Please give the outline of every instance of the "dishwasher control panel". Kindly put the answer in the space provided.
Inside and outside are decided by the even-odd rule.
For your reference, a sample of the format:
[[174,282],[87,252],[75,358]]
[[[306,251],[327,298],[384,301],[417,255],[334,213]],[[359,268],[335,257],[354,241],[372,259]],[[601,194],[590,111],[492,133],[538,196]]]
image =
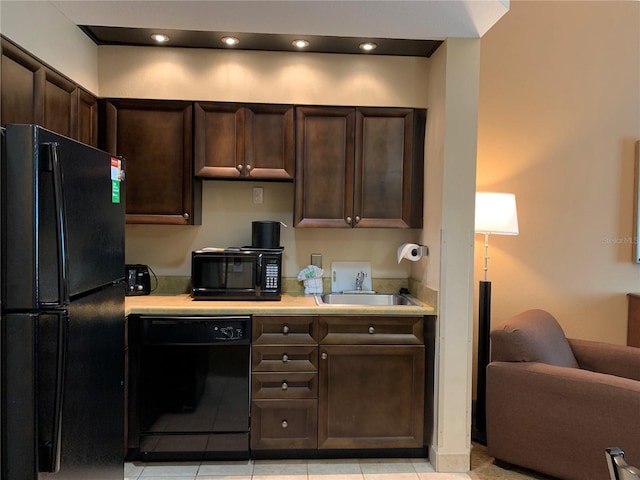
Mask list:
[[242,344],[250,344],[251,328],[251,316],[245,316],[154,316],[140,316],[141,339],[143,345],[207,345],[227,343]]

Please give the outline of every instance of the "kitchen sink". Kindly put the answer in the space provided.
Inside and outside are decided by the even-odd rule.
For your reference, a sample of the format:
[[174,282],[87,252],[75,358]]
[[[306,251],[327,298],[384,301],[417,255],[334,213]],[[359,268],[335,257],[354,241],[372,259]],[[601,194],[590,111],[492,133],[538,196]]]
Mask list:
[[352,305],[375,306],[417,306],[418,304],[404,295],[394,294],[368,293],[330,293],[332,294],[318,295],[314,296],[318,306],[327,305]]

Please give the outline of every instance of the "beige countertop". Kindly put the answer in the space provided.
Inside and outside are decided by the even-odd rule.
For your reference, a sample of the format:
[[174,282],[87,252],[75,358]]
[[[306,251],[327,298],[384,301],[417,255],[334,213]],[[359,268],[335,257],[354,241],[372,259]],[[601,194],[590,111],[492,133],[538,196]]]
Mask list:
[[359,314],[378,315],[435,315],[435,308],[412,297],[420,306],[389,306],[317,305],[313,296],[296,296],[284,294],[280,301],[194,301],[188,293],[179,295],[155,295],[126,297],[125,306],[125,315],[134,314],[171,315],[219,315],[250,314],[277,315],[296,314],[317,315],[324,314],[339,315],[344,314],[355,315]]

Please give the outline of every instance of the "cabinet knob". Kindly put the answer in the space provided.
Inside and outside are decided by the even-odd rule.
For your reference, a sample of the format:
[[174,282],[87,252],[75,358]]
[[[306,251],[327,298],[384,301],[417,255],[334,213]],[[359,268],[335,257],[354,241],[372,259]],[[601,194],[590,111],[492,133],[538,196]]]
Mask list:
[[190,216],[189,214],[185,212],[186,213],[183,213],[182,217],[186,220],[187,220],[191,217]]
[[236,167],[237,171],[242,174],[242,173],[244,166],[242,164],[238,164]]
[[289,329],[288,325],[285,324],[282,329],[282,333],[285,335],[287,335],[289,333]]
[[285,363],[287,363],[289,360],[289,358],[287,354],[283,354],[282,358],[282,362]]
[[346,221],[350,226],[352,222],[352,219],[349,215],[346,219]]
[[288,426],[288,422],[287,420],[283,420],[281,424],[282,428],[286,429]]
[[373,334],[375,333],[375,329],[374,326],[369,326],[368,330],[369,334]]
[[321,357],[324,361],[325,360],[328,358],[328,354],[325,352],[324,351],[321,355]]
[[246,164],[245,169],[247,172],[247,174],[250,174],[253,169],[253,166],[249,165],[247,165]]
[[281,387],[283,391],[286,391],[288,389],[288,385],[287,382],[282,382],[282,383]]
[[355,218],[355,222],[358,223],[360,222],[361,218],[360,216],[356,216]]

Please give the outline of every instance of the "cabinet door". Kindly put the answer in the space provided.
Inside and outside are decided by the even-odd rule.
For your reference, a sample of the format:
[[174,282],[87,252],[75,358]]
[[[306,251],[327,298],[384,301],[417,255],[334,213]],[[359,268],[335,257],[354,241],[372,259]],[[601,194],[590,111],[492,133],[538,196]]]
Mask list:
[[312,315],[277,316],[267,315],[254,315],[252,325],[252,345],[286,345],[317,344],[318,326],[317,317]]
[[286,105],[261,105],[255,104],[246,106],[245,123],[245,156],[244,167],[246,171],[246,176],[253,179],[292,180],[294,173],[295,155],[294,122],[294,107]]
[[332,344],[365,345],[379,345],[386,344],[399,345],[424,344],[424,316],[396,316],[382,315],[350,316],[330,315],[320,317],[319,324],[319,340],[324,345]]
[[195,103],[194,149],[195,175],[200,177],[221,178],[239,178],[243,175],[244,167],[244,110],[240,104],[213,103]]
[[375,346],[332,345],[320,347],[318,418],[318,449],[395,448],[423,448],[425,346]]
[[[419,137],[414,139],[414,124],[419,114],[414,115],[414,109],[386,108],[358,108],[356,115],[356,173],[354,199],[354,227],[421,228],[423,169],[423,157],[418,158],[419,152],[414,155],[414,141],[419,141]],[[421,136],[425,136],[423,127]],[[420,178],[420,182],[413,181]],[[420,218],[419,224],[415,221]]]
[[39,83],[38,88],[36,88],[36,103],[42,111],[36,115],[41,119],[41,125],[48,129],[71,138],[76,138],[77,113],[78,97],[77,87],[74,83],[47,67],[44,67],[38,71]]
[[256,400],[252,401],[251,420],[251,449],[256,450],[265,449],[269,450],[280,449],[315,449],[317,445],[317,401],[313,399],[283,400],[269,399],[271,400]]
[[42,65],[15,45],[3,38],[1,42],[2,53],[1,58],[0,84],[1,88],[1,110],[0,114],[2,126],[13,123],[31,124],[40,121],[36,117],[36,101],[34,93],[38,79],[37,72],[41,69]]
[[264,179],[269,180],[289,180],[293,179],[294,155],[294,107],[285,105],[250,105],[200,102],[195,104],[195,171],[197,176],[208,178]]
[[296,112],[296,175],[294,217],[294,224],[298,227],[328,227],[351,228],[353,205],[354,155],[354,130],[355,109],[342,107],[297,107]]
[[78,110],[77,133],[76,138],[81,142],[98,148],[98,102],[97,98],[85,90],[78,88]]
[[127,190],[126,201],[127,223],[188,224],[198,224],[201,220],[197,200],[201,197],[193,192],[198,185],[193,183],[191,164],[191,143],[192,107],[190,102],[149,100],[108,100],[105,105],[106,115],[105,149],[126,159]]

